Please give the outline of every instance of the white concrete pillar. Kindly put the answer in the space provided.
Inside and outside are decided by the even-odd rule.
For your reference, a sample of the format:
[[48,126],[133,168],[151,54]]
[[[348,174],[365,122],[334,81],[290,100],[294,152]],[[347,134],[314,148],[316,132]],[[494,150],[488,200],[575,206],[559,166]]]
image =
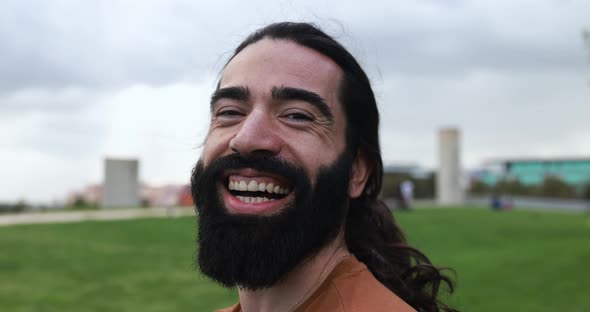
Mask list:
[[437,201],[439,205],[462,205],[464,201],[464,192],[461,181],[462,175],[460,148],[460,131],[456,128],[443,128],[438,132],[439,150],[439,160],[437,176]]
[[137,159],[112,159],[106,158],[104,163],[105,169],[105,173],[103,185],[102,202],[102,207],[136,207],[140,206],[138,175],[138,170],[139,164]]

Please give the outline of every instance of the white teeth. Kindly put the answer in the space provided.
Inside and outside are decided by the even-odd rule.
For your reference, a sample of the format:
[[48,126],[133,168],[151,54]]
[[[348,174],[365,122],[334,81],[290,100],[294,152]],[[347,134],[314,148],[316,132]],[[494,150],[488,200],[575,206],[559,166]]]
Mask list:
[[249,191],[254,192],[252,191],[257,191],[258,189],[258,184],[255,180],[251,180],[248,184],[247,189]]
[[270,199],[266,197],[251,197],[239,196],[235,196],[241,201],[247,203],[259,203],[266,202],[274,200],[275,199]]
[[278,185],[274,185],[274,183],[268,183],[261,182],[259,183],[255,180],[251,180],[248,182],[245,180],[241,180],[239,181],[229,181],[228,188],[230,190],[242,191],[257,192],[255,191],[262,192],[267,192],[273,194],[273,193],[278,194],[289,194],[289,189],[285,187],[281,187]]

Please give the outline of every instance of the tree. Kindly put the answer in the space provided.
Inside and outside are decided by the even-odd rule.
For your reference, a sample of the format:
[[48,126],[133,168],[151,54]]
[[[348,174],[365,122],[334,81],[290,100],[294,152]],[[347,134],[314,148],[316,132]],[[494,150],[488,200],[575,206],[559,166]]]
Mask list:
[[554,176],[549,176],[544,179],[540,192],[541,196],[545,197],[564,198],[576,198],[576,193],[574,188],[559,178]]
[[399,192],[399,187],[402,182],[406,180],[410,180],[411,176],[406,173],[385,173],[383,177],[382,184],[381,198],[398,198],[401,196]]
[[590,182],[588,182],[585,186],[585,188],[583,192],[583,198],[587,200],[590,200]]
[[490,191],[490,186],[479,180],[474,179],[470,181],[468,192],[472,194],[479,195],[487,195]]
[[397,172],[395,173],[385,173],[383,177],[382,184],[381,198],[398,198],[401,196],[400,191],[400,185],[405,181],[411,181],[414,185],[414,198],[423,199],[430,199],[435,197],[435,174],[433,173],[423,177],[415,177],[407,173]]
[[73,203],[72,204],[71,208],[77,210],[96,209],[98,205],[89,202],[81,195],[77,195]]
[[523,185],[519,180],[513,179],[509,179],[511,180],[506,180],[498,182],[492,189],[493,192],[497,194],[504,194],[526,196],[536,196],[539,192],[537,187],[529,185]]

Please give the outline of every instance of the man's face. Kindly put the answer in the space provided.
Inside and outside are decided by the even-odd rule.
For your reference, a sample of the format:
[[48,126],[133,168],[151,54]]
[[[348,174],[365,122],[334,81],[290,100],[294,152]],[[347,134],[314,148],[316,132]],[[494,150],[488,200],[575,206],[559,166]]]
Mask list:
[[[312,50],[289,41],[265,39],[247,47],[230,62],[223,72],[218,89],[213,98],[211,109],[211,125],[201,158],[206,168],[213,160],[238,152],[243,155],[258,153],[275,156],[293,165],[303,168],[314,182],[319,166],[332,164],[345,149],[345,116],[338,98],[338,90],[342,75],[341,68],[330,59]],[[244,169],[228,173],[228,185],[219,186],[225,206],[233,213],[258,214],[274,214],[293,197],[291,182],[275,176],[252,170]],[[233,197],[229,191],[236,187],[261,190],[260,196]]]
[[336,237],[343,225],[350,190],[349,185],[354,154],[346,150],[344,113],[338,100],[338,88],[342,74],[340,68],[329,59],[314,51],[287,41],[262,40],[245,48],[227,66],[222,75],[219,86],[212,98],[211,125],[202,156],[192,175],[192,190],[199,217],[199,265],[203,273],[226,286],[238,285],[252,289],[270,287]]

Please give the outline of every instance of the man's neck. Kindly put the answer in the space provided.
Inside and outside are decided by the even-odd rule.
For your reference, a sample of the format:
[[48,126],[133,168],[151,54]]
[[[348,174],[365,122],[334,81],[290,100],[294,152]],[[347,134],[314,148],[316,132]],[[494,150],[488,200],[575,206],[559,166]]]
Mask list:
[[288,274],[285,279],[270,288],[254,291],[243,289],[238,290],[240,301],[241,311],[245,312],[258,311],[262,312],[273,311],[292,311],[303,303],[313,294],[339,262],[350,255],[345,244],[342,231],[334,240],[319,251],[317,255],[301,264]]

